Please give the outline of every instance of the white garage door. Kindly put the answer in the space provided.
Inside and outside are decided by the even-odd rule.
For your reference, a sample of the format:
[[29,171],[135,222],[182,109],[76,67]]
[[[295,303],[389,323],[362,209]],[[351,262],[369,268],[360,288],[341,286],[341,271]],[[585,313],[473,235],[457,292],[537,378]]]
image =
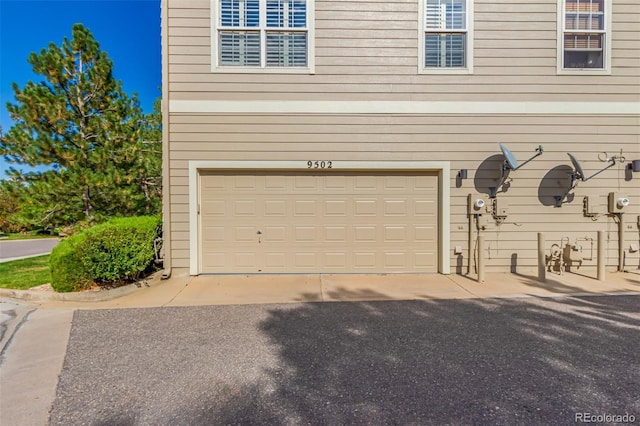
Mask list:
[[206,273],[353,273],[437,272],[438,176],[434,173],[357,173],[331,171],[319,174],[295,172],[200,172],[200,271]]

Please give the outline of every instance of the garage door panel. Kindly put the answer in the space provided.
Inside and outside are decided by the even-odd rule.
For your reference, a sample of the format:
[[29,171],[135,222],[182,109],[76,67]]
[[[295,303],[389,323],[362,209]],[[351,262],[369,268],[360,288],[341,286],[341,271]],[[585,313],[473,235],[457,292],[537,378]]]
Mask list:
[[255,217],[257,214],[257,206],[255,200],[239,200],[234,202],[233,209],[234,215],[239,216],[251,216]]
[[223,243],[228,240],[227,232],[227,228],[220,226],[210,226],[203,229],[203,239],[210,242],[215,243]]
[[388,242],[405,243],[407,242],[406,231],[406,226],[384,226],[384,242]]
[[264,214],[267,216],[278,216],[283,217],[287,216],[287,202],[283,200],[264,200]]
[[224,216],[228,214],[227,208],[227,204],[225,201],[217,200],[208,200],[202,203],[202,214],[205,215],[220,216]]
[[378,205],[377,200],[365,199],[361,199],[357,200],[354,200],[355,206],[355,216],[376,216],[378,213]]
[[347,227],[342,225],[336,226],[324,226],[324,242],[331,243],[345,243],[347,240]]
[[431,216],[435,217],[437,214],[437,202],[434,200],[425,200],[421,199],[414,201],[414,214],[420,216]]
[[415,263],[416,267],[421,268],[427,268],[429,269],[436,268],[437,257],[435,252],[416,252],[414,255]]
[[209,263],[211,268],[223,268],[227,267],[231,263],[228,259],[229,256],[225,253],[215,252],[205,252],[205,254]]
[[307,243],[313,243],[318,241],[318,230],[316,226],[296,226],[294,231],[295,239],[293,242],[294,244]]
[[386,269],[390,269],[405,268],[407,264],[413,263],[407,261],[407,253],[403,252],[395,252],[391,251],[384,253],[383,259],[384,257],[384,266]]
[[265,254],[265,264],[267,268],[275,268],[273,269],[286,268],[287,266],[287,255],[283,252],[269,252]]
[[435,241],[437,237],[436,228],[433,226],[413,226],[414,234],[414,240],[421,242],[431,242]]
[[337,200],[324,200],[324,214],[327,216],[346,216],[348,213],[348,200],[344,199],[340,200]]
[[233,238],[232,243],[240,243],[249,242],[253,243],[253,242],[257,241],[257,232],[256,228],[252,226],[248,227],[244,226],[238,226],[233,228]]
[[384,200],[384,212],[385,216],[407,216],[407,211],[406,200],[390,199],[392,200],[386,199],[388,200]]
[[324,176],[322,180],[324,190],[332,193],[337,194],[343,193],[348,191],[350,186],[348,181],[347,181],[341,176]]
[[377,229],[375,225],[364,225],[360,226],[355,226],[355,243],[371,243],[377,240],[376,234],[378,233],[376,231]]
[[407,187],[408,181],[408,177],[404,176],[383,176],[384,184],[384,189],[387,191],[391,191],[395,192],[400,191],[409,191],[412,189]]
[[328,268],[332,268],[333,271],[335,268],[342,269],[346,269],[347,265],[346,259],[348,255],[344,252],[330,252],[324,254],[324,266]]
[[316,216],[318,211],[317,201],[313,200],[296,200],[294,206],[294,216]]
[[244,175],[240,176],[234,176],[233,189],[235,191],[249,191],[254,192],[257,188],[256,177],[249,175]]
[[252,172],[214,172],[201,174],[201,212],[201,271],[225,273],[348,272],[435,272],[437,268],[437,175],[428,173],[413,175],[405,173],[367,174],[330,171],[331,175],[316,174],[302,175],[291,172],[260,172],[247,176]]
[[238,252],[233,256],[234,260],[234,266],[241,268],[252,268],[258,263],[256,253],[253,251],[247,251],[243,252]]
[[294,258],[295,264],[293,265],[297,268],[314,268],[319,271],[321,265],[318,264],[317,259],[317,253],[313,252],[300,252],[294,254]]
[[354,188],[355,190],[369,192],[375,192],[378,190],[377,179],[375,176],[355,176]]
[[301,191],[304,193],[309,191],[307,190],[318,190],[319,180],[315,176],[311,175],[299,175],[294,177],[294,191]]
[[275,191],[290,190],[290,181],[284,176],[269,175],[265,177],[264,183],[265,181],[264,187],[265,191]]

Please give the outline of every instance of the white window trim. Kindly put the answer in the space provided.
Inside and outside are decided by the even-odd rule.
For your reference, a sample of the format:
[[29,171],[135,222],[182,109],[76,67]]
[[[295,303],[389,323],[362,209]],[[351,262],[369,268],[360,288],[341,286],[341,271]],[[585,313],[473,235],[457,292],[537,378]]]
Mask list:
[[466,0],[467,4],[466,23],[467,32],[466,59],[466,68],[427,68],[424,66],[425,60],[425,40],[426,4],[426,0],[419,0],[419,16],[418,29],[419,37],[418,74],[473,74],[474,42],[474,0]]
[[[210,0],[211,30],[211,71],[219,73],[250,73],[267,74],[271,73],[276,74],[315,74],[315,0],[307,0],[307,63],[307,67],[254,67],[232,66],[219,66],[218,43],[219,43],[218,34],[219,26],[218,13],[220,0]],[[263,53],[264,45],[261,45],[261,56]],[[263,23],[260,24],[262,29]],[[260,42],[264,44],[264,40]]]
[[600,69],[586,68],[563,68],[564,49],[565,4],[566,0],[557,0],[557,75],[611,75],[612,29],[612,0],[605,0],[605,17],[604,21],[605,25],[605,41],[604,64],[604,68]]

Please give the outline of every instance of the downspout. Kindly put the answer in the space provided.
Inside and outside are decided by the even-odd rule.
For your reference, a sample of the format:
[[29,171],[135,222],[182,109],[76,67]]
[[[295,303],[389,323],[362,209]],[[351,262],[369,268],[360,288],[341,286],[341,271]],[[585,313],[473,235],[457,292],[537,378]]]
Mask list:
[[169,137],[169,83],[168,72],[169,68],[168,61],[168,0],[161,0],[161,36],[162,58],[162,98],[161,102],[162,108],[162,181],[163,188],[162,193],[163,238],[163,268],[162,279],[168,279],[171,275],[172,266],[171,243],[171,202],[170,179],[170,157],[169,152],[170,148]]

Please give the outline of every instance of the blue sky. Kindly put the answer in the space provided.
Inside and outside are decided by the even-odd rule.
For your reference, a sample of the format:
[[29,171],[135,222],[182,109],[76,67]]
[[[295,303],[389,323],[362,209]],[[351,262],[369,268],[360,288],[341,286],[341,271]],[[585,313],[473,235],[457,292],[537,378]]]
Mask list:
[[[123,82],[123,90],[130,94],[137,93],[144,111],[151,112],[154,101],[160,96],[161,76],[160,0],[0,0],[0,124],[5,131],[13,125],[6,108],[6,103],[15,101],[11,86],[14,81],[22,88],[28,80],[43,81],[40,76],[33,74],[27,59],[31,52],[39,52],[52,42],[60,46],[64,37],[71,38],[71,28],[74,23],[81,23],[90,29],[102,50],[107,52],[114,64],[114,76]],[[0,180],[3,176],[7,165],[0,157]]]

